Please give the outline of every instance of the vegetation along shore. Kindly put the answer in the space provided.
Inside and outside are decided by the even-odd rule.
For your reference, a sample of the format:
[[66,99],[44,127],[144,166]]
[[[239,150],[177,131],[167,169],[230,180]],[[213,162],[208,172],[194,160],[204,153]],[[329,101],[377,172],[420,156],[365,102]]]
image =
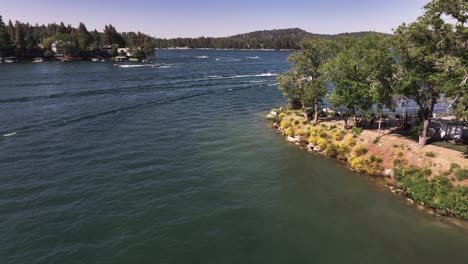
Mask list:
[[[290,56],[291,70],[278,77],[279,87],[288,102],[288,106],[274,109],[266,116],[274,122],[274,127],[291,142],[301,146],[311,152],[316,152],[345,162],[355,171],[370,175],[383,177],[392,192],[408,195],[408,201],[422,207],[430,208],[439,214],[468,220],[468,154],[467,137],[468,103],[467,84],[468,76],[467,6],[465,1],[432,1],[424,7],[425,13],[413,23],[400,25],[391,36],[370,33],[361,38],[342,38],[337,40],[317,39],[304,40],[300,43],[301,51],[293,52]],[[435,113],[434,108],[441,105],[447,108],[443,113]],[[403,105],[403,112],[397,112],[396,108]],[[408,110],[411,106],[415,109],[414,113]],[[447,23],[446,17],[454,18]]]

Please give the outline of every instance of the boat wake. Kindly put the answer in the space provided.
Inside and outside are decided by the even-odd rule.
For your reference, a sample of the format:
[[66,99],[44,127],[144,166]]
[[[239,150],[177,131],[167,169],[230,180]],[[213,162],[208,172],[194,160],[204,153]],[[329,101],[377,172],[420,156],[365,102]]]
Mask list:
[[7,137],[12,136],[16,134],[16,132],[12,132],[14,133],[5,134],[2,136]]
[[202,59],[207,59],[210,57],[206,56],[195,56],[195,58]]
[[274,77],[277,75],[273,73],[260,73],[262,74],[246,75],[242,75],[226,76],[222,75],[220,76],[216,75],[208,76],[208,78],[213,79],[229,79],[244,78],[261,77]]

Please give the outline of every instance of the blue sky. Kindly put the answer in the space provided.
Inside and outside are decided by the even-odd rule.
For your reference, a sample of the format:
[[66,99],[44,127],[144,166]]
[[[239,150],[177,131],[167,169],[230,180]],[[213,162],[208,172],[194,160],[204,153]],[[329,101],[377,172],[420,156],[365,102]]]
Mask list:
[[346,32],[363,31],[375,31],[391,33],[393,29],[403,22],[413,22],[422,12],[422,8],[429,0],[282,0],[233,0],[229,1],[215,0],[201,0],[197,1],[179,0],[168,0],[164,1],[156,0],[129,0],[99,1],[83,0],[79,1],[51,0],[0,0],[0,13],[5,21],[12,20],[19,20],[24,22],[44,24],[62,21],[66,24],[71,24],[75,26],[82,20],[90,29],[102,30],[105,24],[111,23],[120,31],[141,31],[157,37],[175,37],[224,36],[264,29],[274,29],[294,27],[298,27],[313,33],[326,33],[330,34]]

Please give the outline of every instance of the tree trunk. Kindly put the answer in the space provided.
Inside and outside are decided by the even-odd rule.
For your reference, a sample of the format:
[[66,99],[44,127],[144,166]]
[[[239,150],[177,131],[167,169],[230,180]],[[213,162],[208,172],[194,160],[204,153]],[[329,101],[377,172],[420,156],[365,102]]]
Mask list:
[[378,136],[380,136],[381,127],[382,119],[382,115],[380,115],[379,119],[378,123],[379,121],[378,128]]
[[309,119],[307,112],[307,109],[304,107],[302,107],[303,115],[307,122]]
[[430,118],[432,117],[433,110],[436,100],[435,98],[425,99],[424,105],[420,105],[421,110],[421,114],[423,123],[423,127],[421,133],[419,137],[419,144],[421,148],[425,146],[427,143],[428,130],[430,122]]
[[424,147],[426,145],[427,141],[427,134],[429,126],[430,121],[427,117],[423,122],[423,127],[421,135],[419,137],[419,143],[420,147]]
[[346,113],[344,117],[344,128],[348,127],[347,126],[348,118],[348,114]]
[[318,99],[319,98],[315,97],[314,102],[314,123],[317,124],[318,120]]
[[354,122],[354,126],[357,127],[358,127],[357,122],[356,115],[354,112],[353,116]]

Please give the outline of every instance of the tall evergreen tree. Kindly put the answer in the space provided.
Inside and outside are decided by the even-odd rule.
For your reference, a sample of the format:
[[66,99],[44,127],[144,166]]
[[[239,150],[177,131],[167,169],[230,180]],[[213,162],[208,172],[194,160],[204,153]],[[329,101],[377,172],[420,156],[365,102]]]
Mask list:
[[9,37],[8,31],[2,19],[2,17],[0,14],[0,57],[6,56],[9,52],[11,48],[10,35]]

